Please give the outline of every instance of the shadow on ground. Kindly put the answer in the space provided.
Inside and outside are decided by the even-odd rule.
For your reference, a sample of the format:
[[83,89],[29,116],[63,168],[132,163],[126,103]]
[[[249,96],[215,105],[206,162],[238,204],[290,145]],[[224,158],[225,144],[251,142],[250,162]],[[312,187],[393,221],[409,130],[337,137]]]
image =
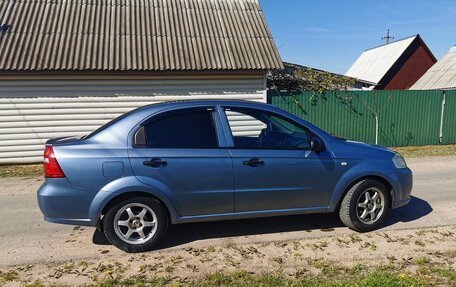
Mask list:
[[403,222],[405,223],[414,221],[426,216],[432,212],[433,210],[430,204],[426,201],[422,199],[412,196],[409,204],[400,208],[391,211],[386,223],[387,226],[392,225],[398,222]]
[[[284,216],[278,217],[262,218],[238,220],[210,222],[181,224],[170,226],[166,239],[159,249],[172,247],[199,240],[217,238],[224,238],[229,237],[279,233],[283,232],[304,231],[311,232],[315,230],[330,232],[335,228],[344,226],[339,219],[337,214],[309,214],[307,215]],[[409,204],[396,210],[392,210],[386,222],[386,226],[394,225],[399,222],[409,222],[417,220],[427,215],[432,212],[432,208],[426,201],[413,196]],[[96,230],[93,236],[93,243],[101,245],[105,245],[110,244],[102,233]]]

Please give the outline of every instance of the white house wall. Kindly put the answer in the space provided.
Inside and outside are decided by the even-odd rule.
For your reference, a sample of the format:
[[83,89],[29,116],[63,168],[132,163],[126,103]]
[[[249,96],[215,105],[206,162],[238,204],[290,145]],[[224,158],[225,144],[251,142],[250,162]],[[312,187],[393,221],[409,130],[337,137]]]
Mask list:
[[[263,75],[242,75],[238,76],[214,77],[209,76],[177,77],[110,79],[29,79],[0,80],[0,164],[13,163],[29,163],[41,161],[45,141],[50,138],[74,135],[84,135],[89,133],[110,120],[137,107],[164,101],[195,99],[239,99],[266,102],[266,83]],[[258,125],[249,125],[248,120],[240,117],[233,128],[233,132],[248,133],[257,129]]]

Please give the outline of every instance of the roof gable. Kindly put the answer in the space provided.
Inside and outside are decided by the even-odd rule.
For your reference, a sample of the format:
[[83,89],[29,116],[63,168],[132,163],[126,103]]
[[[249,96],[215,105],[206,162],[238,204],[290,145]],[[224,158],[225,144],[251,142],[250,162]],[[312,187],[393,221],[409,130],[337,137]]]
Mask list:
[[354,64],[350,68],[345,75],[351,77],[360,79],[378,84],[382,79],[399,59],[403,55],[407,49],[419,35],[416,35],[405,39],[364,51]]
[[74,71],[95,70],[118,71],[166,71],[211,70],[251,70],[281,68],[282,62],[260,7],[257,0],[66,0],[0,0],[0,71],[56,71],[67,70]]
[[456,88],[456,46],[452,46],[450,50],[419,79],[410,89],[413,90],[422,90],[441,89],[445,89]]

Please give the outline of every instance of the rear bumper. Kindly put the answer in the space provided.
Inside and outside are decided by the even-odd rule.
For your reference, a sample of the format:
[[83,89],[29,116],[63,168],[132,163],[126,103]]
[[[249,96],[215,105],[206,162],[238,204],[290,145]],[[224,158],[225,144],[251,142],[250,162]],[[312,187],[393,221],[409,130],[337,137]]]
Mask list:
[[92,221],[89,216],[89,212],[90,206],[97,191],[89,189],[75,187],[69,183],[67,179],[64,178],[60,179],[46,179],[45,183],[40,188],[37,195],[39,208],[43,214],[46,221],[54,223],[88,226],[95,226],[97,223]]
[[52,218],[44,216],[44,220],[48,222],[53,223],[69,225],[88,226],[95,226],[90,219],[78,219],[58,218]]
[[394,194],[394,200],[391,208],[398,208],[408,204],[411,199],[411,193],[413,186],[413,175],[411,170],[407,168],[405,169],[401,169],[396,171],[395,175],[396,181],[395,179]]

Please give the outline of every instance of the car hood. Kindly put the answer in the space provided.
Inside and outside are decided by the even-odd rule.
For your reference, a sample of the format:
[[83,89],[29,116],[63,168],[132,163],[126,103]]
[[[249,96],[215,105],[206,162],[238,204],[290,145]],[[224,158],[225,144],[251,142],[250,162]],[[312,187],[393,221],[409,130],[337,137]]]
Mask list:
[[370,148],[376,150],[387,151],[392,152],[389,148],[382,146],[377,145],[363,142],[347,140],[346,142],[347,144],[352,146],[355,147]]
[[390,157],[394,156],[395,152],[389,149],[389,148],[372,144],[361,142],[346,140],[338,140],[333,143],[333,151],[336,157],[340,157],[351,158],[355,157],[370,158],[377,157],[381,158],[386,157]]

